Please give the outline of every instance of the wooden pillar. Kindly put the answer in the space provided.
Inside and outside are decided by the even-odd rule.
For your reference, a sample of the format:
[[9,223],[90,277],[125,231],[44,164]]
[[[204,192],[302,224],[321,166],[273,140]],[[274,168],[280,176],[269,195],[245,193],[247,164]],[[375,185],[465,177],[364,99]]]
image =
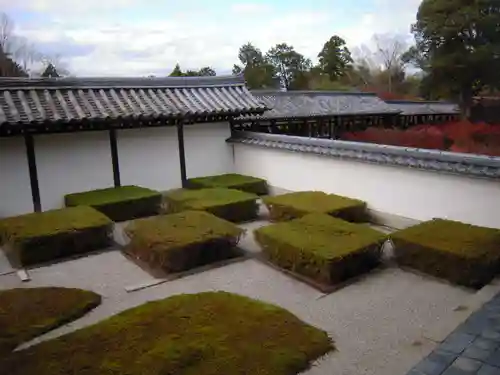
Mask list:
[[187,185],[187,181],[186,164],[185,156],[184,135],[184,125],[182,120],[180,120],[177,124],[178,145],[180,165],[180,169],[182,186],[184,189]]
[[114,187],[121,187],[120,171],[118,151],[117,141],[116,134],[116,130],[114,129],[110,129],[109,132],[109,136],[111,155],[112,162],[113,174]]
[[24,137],[28,163],[29,173],[30,182],[34,212],[41,212],[41,204],[40,193],[36,161],[36,157],[34,145],[34,139],[32,135],[26,134]]

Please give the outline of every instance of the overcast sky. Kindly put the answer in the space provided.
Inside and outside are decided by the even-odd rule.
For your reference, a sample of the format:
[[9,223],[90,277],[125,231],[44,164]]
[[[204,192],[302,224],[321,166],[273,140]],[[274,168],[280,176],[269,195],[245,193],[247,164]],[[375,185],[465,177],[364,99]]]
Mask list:
[[296,50],[314,60],[325,41],[335,34],[342,36],[351,48],[368,42],[374,33],[409,34],[409,29],[421,0],[271,0],[263,1],[191,0],[0,0],[0,10],[8,14],[16,23],[16,33],[27,37],[43,53],[59,53],[73,74],[81,76],[150,75],[167,75],[178,61],[183,69],[195,69],[205,66],[212,66],[219,73],[228,73],[237,61],[238,48],[249,40],[264,51],[276,43],[285,42],[294,46]]

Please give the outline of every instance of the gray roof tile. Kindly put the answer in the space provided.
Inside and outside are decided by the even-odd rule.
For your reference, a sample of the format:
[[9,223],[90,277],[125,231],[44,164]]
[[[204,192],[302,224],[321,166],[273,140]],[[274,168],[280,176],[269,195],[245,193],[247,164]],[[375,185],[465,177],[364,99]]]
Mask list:
[[481,155],[453,153],[444,151],[410,148],[368,143],[321,139],[293,136],[240,131],[233,133],[227,142],[306,153],[323,155],[343,159],[350,159],[358,161],[386,165],[404,166],[414,168],[500,180],[500,157],[496,157]]
[[355,115],[385,114],[396,114],[401,111],[392,108],[374,94],[357,92],[303,91],[287,91],[289,92],[275,91],[256,90],[251,93],[271,109],[260,116],[253,118],[272,119],[313,117],[322,116]]
[[154,120],[183,117],[237,116],[263,113],[266,107],[249,92],[242,77],[236,76],[221,76],[223,77],[113,78],[73,78],[53,79],[0,78],[0,129],[10,126],[81,122],[111,120],[123,121],[140,119],[145,120]]
[[427,101],[401,101],[396,100],[392,101],[385,101],[389,106],[395,110],[400,110],[402,115],[437,115],[441,114],[445,115],[458,114],[459,112],[459,108],[457,104],[447,102]]

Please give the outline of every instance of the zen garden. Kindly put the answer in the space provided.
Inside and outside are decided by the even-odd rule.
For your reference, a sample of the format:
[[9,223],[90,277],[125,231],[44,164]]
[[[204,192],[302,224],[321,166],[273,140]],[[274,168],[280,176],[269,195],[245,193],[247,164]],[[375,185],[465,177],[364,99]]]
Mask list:
[[[240,75],[187,77],[177,65],[178,76],[138,78],[4,78],[0,78],[0,375],[500,375],[500,169],[498,124],[471,124],[465,117],[459,130],[455,121],[467,115],[475,95],[482,90],[498,91],[498,41],[490,63],[477,63],[488,46],[466,61],[455,53],[456,67],[431,48],[448,50],[459,38],[441,46],[459,21],[468,25],[467,38],[499,38],[500,9],[490,1],[423,0],[414,26],[417,42],[406,57],[422,63],[428,85],[438,81],[463,100],[459,103],[385,101],[372,92],[272,92],[253,90],[273,58],[255,58],[256,65],[234,66]],[[325,50],[320,54],[322,78],[336,62]],[[477,17],[485,17],[494,31],[475,30]],[[340,39],[331,38],[329,47],[346,52]],[[476,127],[475,139],[466,134]],[[472,73],[464,73],[469,60]]]
[[[128,290],[129,294],[234,264],[252,259],[289,278],[299,281],[327,295],[361,281],[363,277],[388,267],[399,267],[406,272],[441,279],[450,284],[477,290],[489,283],[500,270],[500,231],[441,219],[432,220],[401,230],[372,225],[364,201],[317,191],[306,191],[269,196],[266,181],[249,176],[229,174],[189,179],[186,188],[163,193],[136,186],[126,186],[73,194],[65,196],[66,208],[8,218],[0,220],[0,236],[5,253],[18,268],[46,267],[59,261],[78,262],[80,257],[118,246],[125,258],[156,278],[148,285],[139,285]],[[324,356],[342,355],[329,333],[311,325],[280,306],[225,291],[208,291],[200,293],[175,295],[166,299],[147,302],[87,326],[14,352],[18,346],[83,316],[99,306],[107,298],[93,291],[52,286],[48,287],[11,289],[0,292],[0,348],[2,373],[11,375],[102,374],[295,374],[308,369],[314,361]],[[255,243],[251,246],[239,246],[245,236]],[[394,250],[389,260],[383,252],[387,245]],[[252,223],[261,223],[257,229],[251,231]]]

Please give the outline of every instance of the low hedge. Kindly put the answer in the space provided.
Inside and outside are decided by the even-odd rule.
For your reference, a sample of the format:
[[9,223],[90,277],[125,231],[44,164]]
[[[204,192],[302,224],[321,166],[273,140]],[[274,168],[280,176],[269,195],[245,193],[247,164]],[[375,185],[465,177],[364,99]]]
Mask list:
[[241,296],[224,292],[209,292],[197,294],[180,294],[164,300],[150,302],[126,311],[93,325],[15,353],[1,361],[0,366],[6,375],[61,375],[74,374],[97,375],[143,375],[194,374],[198,375],[233,374],[290,375],[307,370],[313,361],[334,349],[332,341],[325,332],[305,323],[288,311],[276,306]]
[[80,206],[75,207],[23,215],[0,220],[0,239],[8,256],[16,265],[27,266],[42,262],[53,260],[57,258],[83,253],[108,247],[111,243],[110,235],[113,223],[103,214],[90,207]]
[[500,269],[500,230],[482,227],[441,219],[434,219],[394,233],[390,236],[395,246],[395,254],[397,262],[401,265],[409,267],[439,278],[445,279],[453,283],[473,288],[480,288],[491,281]]
[[48,287],[50,288],[25,288],[0,291],[0,357],[12,351],[19,345],[73,320],[77,319],[100,304],[101,296],[93,292],[76,289]]
[[306,191],[302,192],[297,192],[281,195],[264,197],[263,201],[269,211],[271,221],[284,221],[302,217],[308,214],[319,213],[328,214],[348,221],[357,222],[361,222],[365,221],[367,217],[366,210],[366,203],[362,201],[345,197],[317,191]]
[[235,225],[206,212],[198,211],[187,211],[176,214],[159,216],[151,218],[141,219],[132,222],[124,229],[131,241],[124,251],[146,263],[153,269],[160,269],[166,272],[178,272],[232,257],[234,256],[234,248],[237,244],[241,235],[244,231]]
[[65,204],[67,207],[82,206],[91,206],[104,214],[114,221],[125,221],[143,217],[154,216],[160,212],[162,201],[162,194],[157,191],[137,186],[123,186],[70,194],[65,196]]
[[332,285],[361,274],[377,266],[380,260],[381,248],[387,237],[383,234],[366,226],[351,223],[323,214],[312,214],[288,222],[275,224],[257,229],[254,233],[256,241],[261,245],[264,253],[270,261],[281,267],[305,276],[324,284]]
[[250,176],[238,174],[224,174],[221,175],[202,177],[188,179],[187,183],[188,183],[187,187],[192,189],[215,188],[227,188],[239,190],[258,195],[264,195],[268,194],[268,186],[266,180]]
[[165,201],[167,205],[167,209],[169,213],[175,213],[187,210],[200,210],[208,212],[216,216],[232,222],[242,222],[254,220],[258,217],[258,212],[259,208],[257,202],[258,196],[254,194],[232,189],[218,188],[213,188],[209,189],[192,190],[184,189],[178,189],[170,192],[165,195]]

